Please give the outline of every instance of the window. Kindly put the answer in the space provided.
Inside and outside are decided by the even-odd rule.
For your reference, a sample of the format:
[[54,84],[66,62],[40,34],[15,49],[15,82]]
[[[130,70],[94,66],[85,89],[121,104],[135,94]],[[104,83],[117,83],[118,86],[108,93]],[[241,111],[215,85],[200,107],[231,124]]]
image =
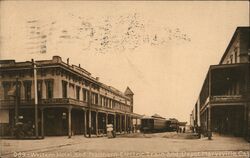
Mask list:
[[93,93],[92,91],[92,104],[96,104],[97,106],[98,102],[98,94],[97,93]]
[[100,105],[103,106],[103,96],[100,96]]
[[63,98],[67,98],[67,87],[68,83],[66,81],[62,81],[62,96]]
[[76,99],[79,100],[80,98],[80,87],[78,86],[76,86]]
[[113,102],[114,104],[113,100],[110,100],[111,103],[110,108],[113,108]]
[[87,102],[88,100],[88,96],[89,94],[88,90],[84,89],[83,90],[83,101]]
[[31,83],[33,82],[29,81],[24,81],[24,90],[25,96],[25,100],[31,100]]
[[104,106],[107,107],[107,98],[105,96],[104,101]]
[[40,80],[37,82],[37,95],[39,100],[42,99],[42,82],[44,81]]
[[53,98],[53,80],[47,80],[45,81],[46,85],[46,98],[49,99]]
[[95,94],[95,104],[98,104],[98,94]]
[[109,98],[107,98],[107,106],[109,109]]
[[236,47],[234,50],[234,57],[235,63],[238,63],[238,52]]
[[10,89],[11,85],[10,82],[3,81],[5,82],[2,83],[4,90],[4,99],[9,99],[9,97],[8,93]]
[[230,64],[234,63],[233,62],[233,55],[230,55]]

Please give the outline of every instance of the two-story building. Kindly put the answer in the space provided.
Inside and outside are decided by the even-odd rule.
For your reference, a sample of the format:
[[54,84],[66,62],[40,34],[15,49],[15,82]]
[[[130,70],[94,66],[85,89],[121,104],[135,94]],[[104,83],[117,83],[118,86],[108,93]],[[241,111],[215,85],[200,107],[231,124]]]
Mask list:
[[136,128],[136,123],[135,119],[139,119],[140,115],[133,113],[133,93],[128,86],[124,93],[110,86],[101,83],[98,78],[92,77],[90,72],[87,71],[80,66],[69,65],[69,58],[65,64],[59,56],[54,56],[52,60],[46,60],[18,62],[14,60],[0,60],[0,115],[1,135],[13,135],[12,130],[18,122],[27,123],[31,125],[34,129],[34,134],[37,138],[38,135],[42,137],[52,135],[67,135],[70,137],[76,134],[82,134],[91,136],[91,134],[99,135],[105,133],[107,124],[112,124],[116,132],[122,133],[131,131]]
[[194,118],[191,118],[192,124],[201,127],[202,132],[206,135],[211,136],[212,132],[217,132],[221,134],[227,134],[236,136],[240,136],[244,137],[249,140],[250,138],[250,63],[250,43],[249,39],[250,35],[250,27],[238,27],[235,32],[229,44],[218,65],[211,65],[209,69],[204,82],[198,98],[191,115]]

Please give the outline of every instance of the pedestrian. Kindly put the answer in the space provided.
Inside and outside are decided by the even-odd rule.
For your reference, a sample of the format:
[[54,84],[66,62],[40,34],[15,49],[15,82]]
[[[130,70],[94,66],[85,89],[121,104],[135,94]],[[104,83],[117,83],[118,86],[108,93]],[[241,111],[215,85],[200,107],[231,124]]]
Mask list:
[[183,133],[185,133],[185,126],[183,129]]

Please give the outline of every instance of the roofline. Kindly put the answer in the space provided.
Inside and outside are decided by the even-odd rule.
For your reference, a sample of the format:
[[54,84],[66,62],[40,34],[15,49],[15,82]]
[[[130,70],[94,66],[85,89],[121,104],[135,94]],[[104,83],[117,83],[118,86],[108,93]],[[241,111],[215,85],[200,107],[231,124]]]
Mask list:
[[[66,63],[61,60],[60,62],[53,62],[53,57],[57,57],[62,58],[59,56],[54,56],[53,55],[52,60],[36,60],[35,63],[36,63],[38,67],[36,68],[42,68],[42,66],[41,65],[56,67],[64,68],[64,69],[80,75],[87,79],[88,80],[93,82],[98,85],[104,89],[105,89],[125,99],[131,100],[130,99],[130,98],[126,96],[123,92],[115,88],[114,87],[110,88],[112,86],[109,86],[101,82],[96,80],[95,78],[90,75],[92,74],[83,68],[75,65],[70,65]],[[23,63],[27,63],[31,64],[29,66],[32,66],[32,62],[30,61],[26,61],[16,62],[16,61],[12,59],[8,59],[8,60],[0,60],[0,61],[0,65],[3,64],[4,64],[8,65],[9,63],[4,63],[7,62],[13,62],[9,65],[13,64]],[[84,73],[77,72],[81,70],[78,70],[78,71],[74,69],[74,67],[77,68],[81,69],[83,72]],[[9,66],[3,67],[0,66],[0,69],[6,69],[10,68]],[[27,68],[27,65],[24,65],[24,66],[17,67],[21,69],[23,68]],[[51,63],[47,64],[42,62],[47,62],[51,61]],[[2,61],[4,62],[2,63],[1,63]],[[45,67],[44,67],[43,68],[47,68]],[[15,68],[17,68],[16,66]],[[33,67],[29,67],[31,68]],[[113,90],[114,89],[116,90]]]
[[219,64],[223,64],[222,63],[225,58],[227,54],[227,53],[232,45],[234,41],[239,33],[239,30],[244,29],[248,29],[246,28],[250,29],[250,27],[248,26],[239,26],[241,27],[237,27],[232,37],[231,38],[231,39],[222,57],[219,63]]

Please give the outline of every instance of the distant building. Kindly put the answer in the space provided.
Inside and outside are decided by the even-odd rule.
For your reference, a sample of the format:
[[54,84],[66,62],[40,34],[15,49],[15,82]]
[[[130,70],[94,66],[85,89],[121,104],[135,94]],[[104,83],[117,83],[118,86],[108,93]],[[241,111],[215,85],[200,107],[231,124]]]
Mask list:
[[209,69],[204,82],[197,101],[192,112],[190,120],[192,125],[201,127],[201,131],[206,135],[210,135],[212,131],[213,132],[217,132],[221,134],[226,134],[245,137],[245,138],[250,139],[250,63],[250,43],[249,39],[250,35],[250,27],[238,27],[235,32],[229,44],[218,65],[211,65]]
[[[93,78],[89,72],[79,66],[69,64],[69,59],[66,64],[59,56],[54,56],[52,60],[41,60],[37,61],[15,62],[15,60],[0,60],[0,111],[1,135],[13,135],[12,130],[17,122],[30,123],[36,130],[40,136],[59,135],[67,135],[70,137],[76,134],[94,134],[98,135],[106,132],[106,124],[113,124],[115,131],[120,133],[132,131],[133,126],[133,119],[138,119],[140,115],[133,113],[133,93],[128,86],[124,94],[116,89],[100,82],[98,78]],[[35,101],[37,97],[37,116],[35,112]],[[37,90],[35,94],[35,84]]]

